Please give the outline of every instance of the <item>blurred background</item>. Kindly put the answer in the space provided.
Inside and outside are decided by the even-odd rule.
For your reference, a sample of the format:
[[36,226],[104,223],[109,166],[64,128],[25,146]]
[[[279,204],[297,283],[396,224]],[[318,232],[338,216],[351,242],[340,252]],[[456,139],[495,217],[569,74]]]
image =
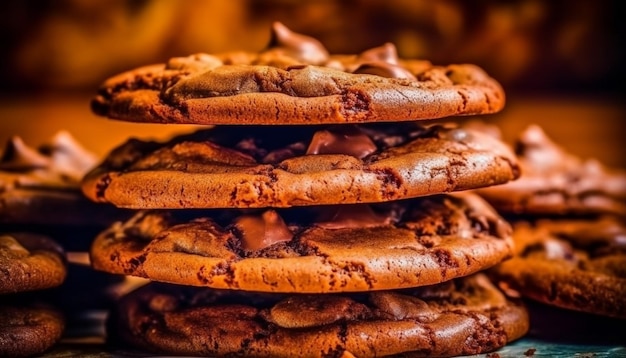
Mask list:
[[326,0],[228,0],[5,0],[0,3],[2,60],[0,71],[0,140],[19,134],[30,142],[43,141],[58,129],[67,129],[89,148],[101,155],[129,136],[161,138],[192,129],[183,126],[122,123],[92,116],[88,101],[103,80],[116,73],[139,66],[193,53],[238,50],[259,51],[268,43],[270,23],[278,19],[294,31],[318,38],[331,53],[355,53],[392,41],[402,57],[427,59],[436,64],[476,63],[503,84],[507,94],[507,107],[500,113],[482,118],[500,125],[506,140],[511,141],[528,123],[538,123],[557,141],[582,157],[597,157],[609,165],[626,167],[622,146],[625,130],[626,110],[621,89],[626,80],[624,31],[626,27],[618,1],[558,0],[549,1],[535,0],[393,0],[379,1],[357,0],[334,1]]

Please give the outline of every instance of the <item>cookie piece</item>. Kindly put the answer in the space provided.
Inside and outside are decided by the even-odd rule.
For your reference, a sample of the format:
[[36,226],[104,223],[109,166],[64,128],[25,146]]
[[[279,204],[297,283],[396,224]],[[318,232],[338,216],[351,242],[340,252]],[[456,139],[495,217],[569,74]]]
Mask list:
[[309,292],[313,293],[382,290],[433,284],[473,273],[495,265],[512,254],[510,225],[504,221],[478,196],[468,194],[444,195],[377,205],[346,205],[294,208],[282,210],[144,211],[125,223],[118,223],[98,236],[92,246],[91,259],[94,268],[108,272],[138,276],[153,280],[188,285],[256,291],[287,292]]
[[287,126],[220,126],[179,137],[163,144],[132,139],[114,150],[103,163],[85,176],[82,187],[86,197],[99,202],[109,202],[119,207],[142,209],[165,208],[236,208],[273,207],[380,202],[468,189],[503,183],[518,177],[519,173],[515,156],[505,144],[482,133],[443,125],[423,126],[411,123],[393,125]]
[[504,214],[553,215],[578,214],[611,214],[626,215],[626,171],[608,168],[595,160],[583,160],[571,154],[550,140],[539,126],[531,124],[520,136],[515,145],[515,151],[519,158],[522,175],[518,180],[502,185],[479,189],[478,193],[488,201],[500,212]]
[[64,330],[65,320],[62,314],[55,309],[47,305],[21,301],[17,304],[12,298],[6,302],[4,297],[0,301],[0,356],[5,357],[19,357],[34,356],[44,352],[53,346],[59,341]]
[[108,331],[114,342],[125,343],[149,351],[168,354],[208,356],[303,357],[377,357],[401,354],[405,356],[445,356],[468,355],[493,351],[518,338],[527,332],[529,326],[527,313],[523,305],[508,300],[482,273],[442,284],[415,289],[354,294],[300,295],[266,294],[155,284],[149,284],[124,297],[108,323]]
[[92,102],[92,109],[96,114],[122,120],[141,122],[201,124],[309,124],[354,123],[419,120],[439,118],[450,116],[493,113],[503,109],[505,98],[502,86],[477,66],[467,64],[443,66],[436,66],[427,61],[399,59],[394,45],[389,43],[356,55],[330,55],[320,42],[315,39],[292,32],[279,23],[275,23],[272,29],[272,39],[267,48],[257,53],[235,52],[216,54],[197,54],[182,58],[172,58],[165,64],[145,66],[120,74],[105,81]]
[[37,290],[59,286],[64,280],[67,272],[66,268],[65,255],[62,248],[51,239],[45,236],[27,233],[13,233],[11,234],[0,234],[0,294]]
[[514,234],[516,256],[493,269],[494,278],[525,296],[547,304],[573,310],[626,319],[626,245],[624,241],[626,234],[626,224],[610,216],[601,219],[591,220],[541,220],[533,224],[522,222],[515,225]]
[[114,208],[103,205],[97,205],[84,197],[79,189],[83,175],[97,164],[97,156],[84,149],[67,131],[58,131],[50,141],[36,148],[32,148],[26,145],[21,138],[16,136],[10,139],[0,157],[0,223],[10,225],[25,225],[29,229],[36,225],[48,225],[52,226],[67,225],[83,226],[109,224],[120,216],[113,216]]

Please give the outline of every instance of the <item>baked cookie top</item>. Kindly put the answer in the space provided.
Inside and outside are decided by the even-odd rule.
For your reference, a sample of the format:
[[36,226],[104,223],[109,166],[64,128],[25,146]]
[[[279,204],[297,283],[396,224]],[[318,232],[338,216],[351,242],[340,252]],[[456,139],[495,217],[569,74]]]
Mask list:
[[380,202],[482,187],[507,182],[520,176],[516,159],[510,148],[498,140],[482,133],[453,126],[434,125],[424,126],[413,123],[399,123],[392,126],[382,124],[313,126],[218,126],[189,135],[179,136],[166,143],[149,142],[132,139],[112,151],[104,162],[85,176],[82,186],[84,194],[94,201],[111,203],[119,207],[142,209],[167,208],[236,208],[275,207]]
[[46,236],[33,234],[23,233],[4,234],[0,233],[0,277],[0,294],[12,293],[44,289],[59,286],[65,279],[67,271],[64,251],[58,244]]
[[354,294],[297,295],[265,294],[168,285],[152,283],[128,294],[110,316],[109,333],[113,341],[158,353],[203,356],[307,357],[379,357],[400,354],[427,356],[446,356],[469,355],[493,351],[525,334],[529,325],[527,313],[522,305],[508,300],[482,273],[437,285],[413,289]]
[[112,213],[111,208],[103,208],[103,205],[95,205],[84,197],[80,190],[80,185],[83,175],[97,164],[98,158],[79,144],[67,131],[59,131],[50,140],[36,148],[28,146],[20,137],[15,136],[10,139],[0,154],[0,223],[5,224],[42,225],[84,225],[108,223],[113,220],[106,220]]
[[617,214],[626,217],[626,171],[606,167],[594,159],[584,160],[575,156],[551,140],[538,125],[530,125],[519,137],[515,145],[522,174],[518,180],[502,185],[479,189],[478,193],[488,201],[500,212],[504,214],[551,215],[578,214]]
[[521,222],[514,226],[515,256],[492,269],[495,279],[518,291],[524,296],[540,301],[547,304],[573,310],[626,319],[626,231],[625,223],[613,217],[604,217],[599,219],[587,220],[580,219],[540,220],[535,223]]
[[45,304],[33,302],[26,302],[20,298],[13,299],[5,297],[0,297],[0,357],[32,357],[43,353],[60,340],[65,326],[65,319],[59,311]]
[[363,204],[276,209],[139,211],[135,217],[124,223],[120,222],[100,234],[91,247],[91,262],[94,268],[113,273],[139,276],[153,280],[195,286],[269,292],[309,292],[314,293],[382,290],[433,284],[473,273],[494,265],[511,256],[512,246],[509,224],[501,219],[480,197],[469,193],[428,197],[375,205]]
[[294,33],[278,22],[273,24],[270,44],[261,52],[233,52],[217,54],[198,54],[170,59],[167,63],[141,67],[115,76],[105,81],[92,101],[92,109],[96,114],[122,120],[141,122],[201,124],[314,124],[381,122],[431,119],[451,116],[493,113],[503,108],[506,99],[501,85],[476,66],[467,64],[443,66],[436,66],[427,61],[398,58],[395,46],[391,43],[353,55],[330,55],[320,42],[310,37]]

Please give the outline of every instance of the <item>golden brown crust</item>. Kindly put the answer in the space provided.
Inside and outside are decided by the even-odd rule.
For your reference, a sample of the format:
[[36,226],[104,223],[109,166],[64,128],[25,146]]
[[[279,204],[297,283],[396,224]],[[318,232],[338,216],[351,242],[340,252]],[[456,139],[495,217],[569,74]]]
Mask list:
[[[197,54],[184,58],[172,58],[165,64],[145,66],[120,74],[105,81],[91,104],[95,113],[117,119],[142,122],[206,124],[319,124],[381,122],[431,119],[457,115],[467,115],[493,113],[502,109],[506,100],[500,84],[476,66],[467,64],[443,66],[434,66],[427,61],[398,59],[394,45],[389,44],[353,55],[329,55],[320,43],[313,39],[296,34],[297,40],[270,43],[266,49],[257,53],[234,52],[219,54]],[[294,37],[292,32],[286,37]]]
[[[392,289],[432,284],[473,273],[492,266],[511,255],[510,226],[477,196],[466,194],[435,196],[379,205],[373,208],[380,215],[391,218],[389,223],[357,223],[350,227],[329,228],[328,225],[339,225],[338,220],[325,224],[316,219],[333,209],[328,207],[289,208],[280,212],[293,235],[292,240],[276,242],[260,249],[246,250],[242,229],[236,224],[239,213],[233,210],[195,211],[157,211],[141,212],[126,223],[118,223],[97,237],[91,249],[91,262],[96,269],[186,285],[254,291],[285,292],[347,292]],[[343,209],[351,206],[341,205]]]
[[40,354],[52,347],[61,338],[65,325],[65,320],[61,313],[54,309],[44,305],[19,303],[19,305],[11,304],[1,301],[0,304],[0,356],[7,357],[28,357]]
[[0,294],[36,290],[59,286],[65,279],[67,272],[64,252],[60,246],[48,237],[40,235],[24,233],[16,233],[12,234],[0,234]]
[[111,317],[108,326],[112,340],[155,352],[174,354],[212,356],[230,355],[268,357],[341,357],[348,353],[358,357],[387,356],[397,354],[404,356],[446,356],[478,354],[495,350],[525,334],[528,329],[528,316],[523,306],[508,300],[483,275],[479,274],[442,284],[415,289],[345,295],[304,295],[292,296],[206,289],[152,284],[141,288],[124,297]]
[[347,126],[329,127],[219,127],[176,138],[165,144],[132,140],[114,150],[102,164],[86,175],[83,181],[83,192],[92,200],[112,203],[117,206],[133,208],[211,208],[282,207],[325,204],[381,202],[493,185],[515,179],[519,174],[515,156],[504,144],[481,133],[452,126],[422,126],[414,124],[400,124],[393,126],[349,126],[354,130],[362,132],[376,143],[376,151],[361,158],[346,154],[307,154],[306,149],[314,133],[327,129],[334,131],[346,130]]
[[547,304],[573,310],[626,319],[626,248],[623,241],[626,236],[626,227],[623,222],[607,216],[607,218],[587,220],[540,220],[536,224],[520,223],[515,226],[514,237],[517,254],[511,259],[504,262],[493,269],[493,275],[497,280],[518,291],[525,296]]

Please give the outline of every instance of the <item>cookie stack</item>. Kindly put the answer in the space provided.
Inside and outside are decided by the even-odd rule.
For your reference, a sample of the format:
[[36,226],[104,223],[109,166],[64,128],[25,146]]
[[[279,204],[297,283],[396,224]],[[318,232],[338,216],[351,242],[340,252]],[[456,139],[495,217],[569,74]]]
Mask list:
[[[115,211],[89,201],[80,192],[80,182],[84,174],[97,163],[97,158],[77,143],[68,132],[62,131],[57,133],[47,142],[36,148],[29,147],[21,138],[16,136],[10,139],[0,154],[0,356],[29,356],[41,353],[51,347],[60,339],[65,327],[69,327],[77,308],[87,307],[76,303],[88,303],[91,308],[103,295],[102,287],[112,275],[94,274],[87,263],[82,267],[68,262],[66,255],[67,251],[87,253],[91,240],[85,240],[85,234],[93,235],[111,224],[115,218],[108,215]],[[93,286],[80,282],[80,289],[76,289],[76,276],[82,278],[85,271],[93,284],[95,277],[102,286]],[[67,313],[62,309],[72,307]]]
[[0,356],[30,356],[42,353],[47,350],[60,340],[65,327],[65,318],[63,314],[58,308],[45,301],[23,293],[37,291],[61,285],[65,279],[67,272],[64,252],[58,244],[48,237],[29,233],[0,234]]
[[83,191],[90,199],[136,210],[136,216],[99,234],[91,247],[91,262],[96,269],[156,280],[124,297],[109,318],[109,340],[154,352],[185,355],[312,356],[382,356],[398,354],[448,356],[492,351],[523,335],[529,327],[525,309],[499,292],[481,272],[512,255],[511,227],[476,194],[454,192],[505,183],[519,176],[516,158],[506,145],[486,134],[452,125],[421,125],[418,121],[460,115],[485,114],[501,110],[505,97],[499,84],[474,65],[434,66],[426,61],[399,59],[392,43],[354,55],[330,55],[318,41],[274,23],[270,44],[258,53],[199,54],[125,72],[106,81],[91,104],[95,113],[115,119],[140,122],[199,124],[206,127],[163,143],[132,139],[113,150],[107,158],[83,179]]
[[606,167],[596,160],[584,160],[572,154],[551,140],[538,125],[531,125],[521,133],[515,144],[523,174],[519,180],[501,186],[479,189],[478,192],[514,224],[515,257],[498,266],[493,271],[493,275],[501,284],[514,289],[524,296],[552,307],[626,320],[626,223],[626,171]]

